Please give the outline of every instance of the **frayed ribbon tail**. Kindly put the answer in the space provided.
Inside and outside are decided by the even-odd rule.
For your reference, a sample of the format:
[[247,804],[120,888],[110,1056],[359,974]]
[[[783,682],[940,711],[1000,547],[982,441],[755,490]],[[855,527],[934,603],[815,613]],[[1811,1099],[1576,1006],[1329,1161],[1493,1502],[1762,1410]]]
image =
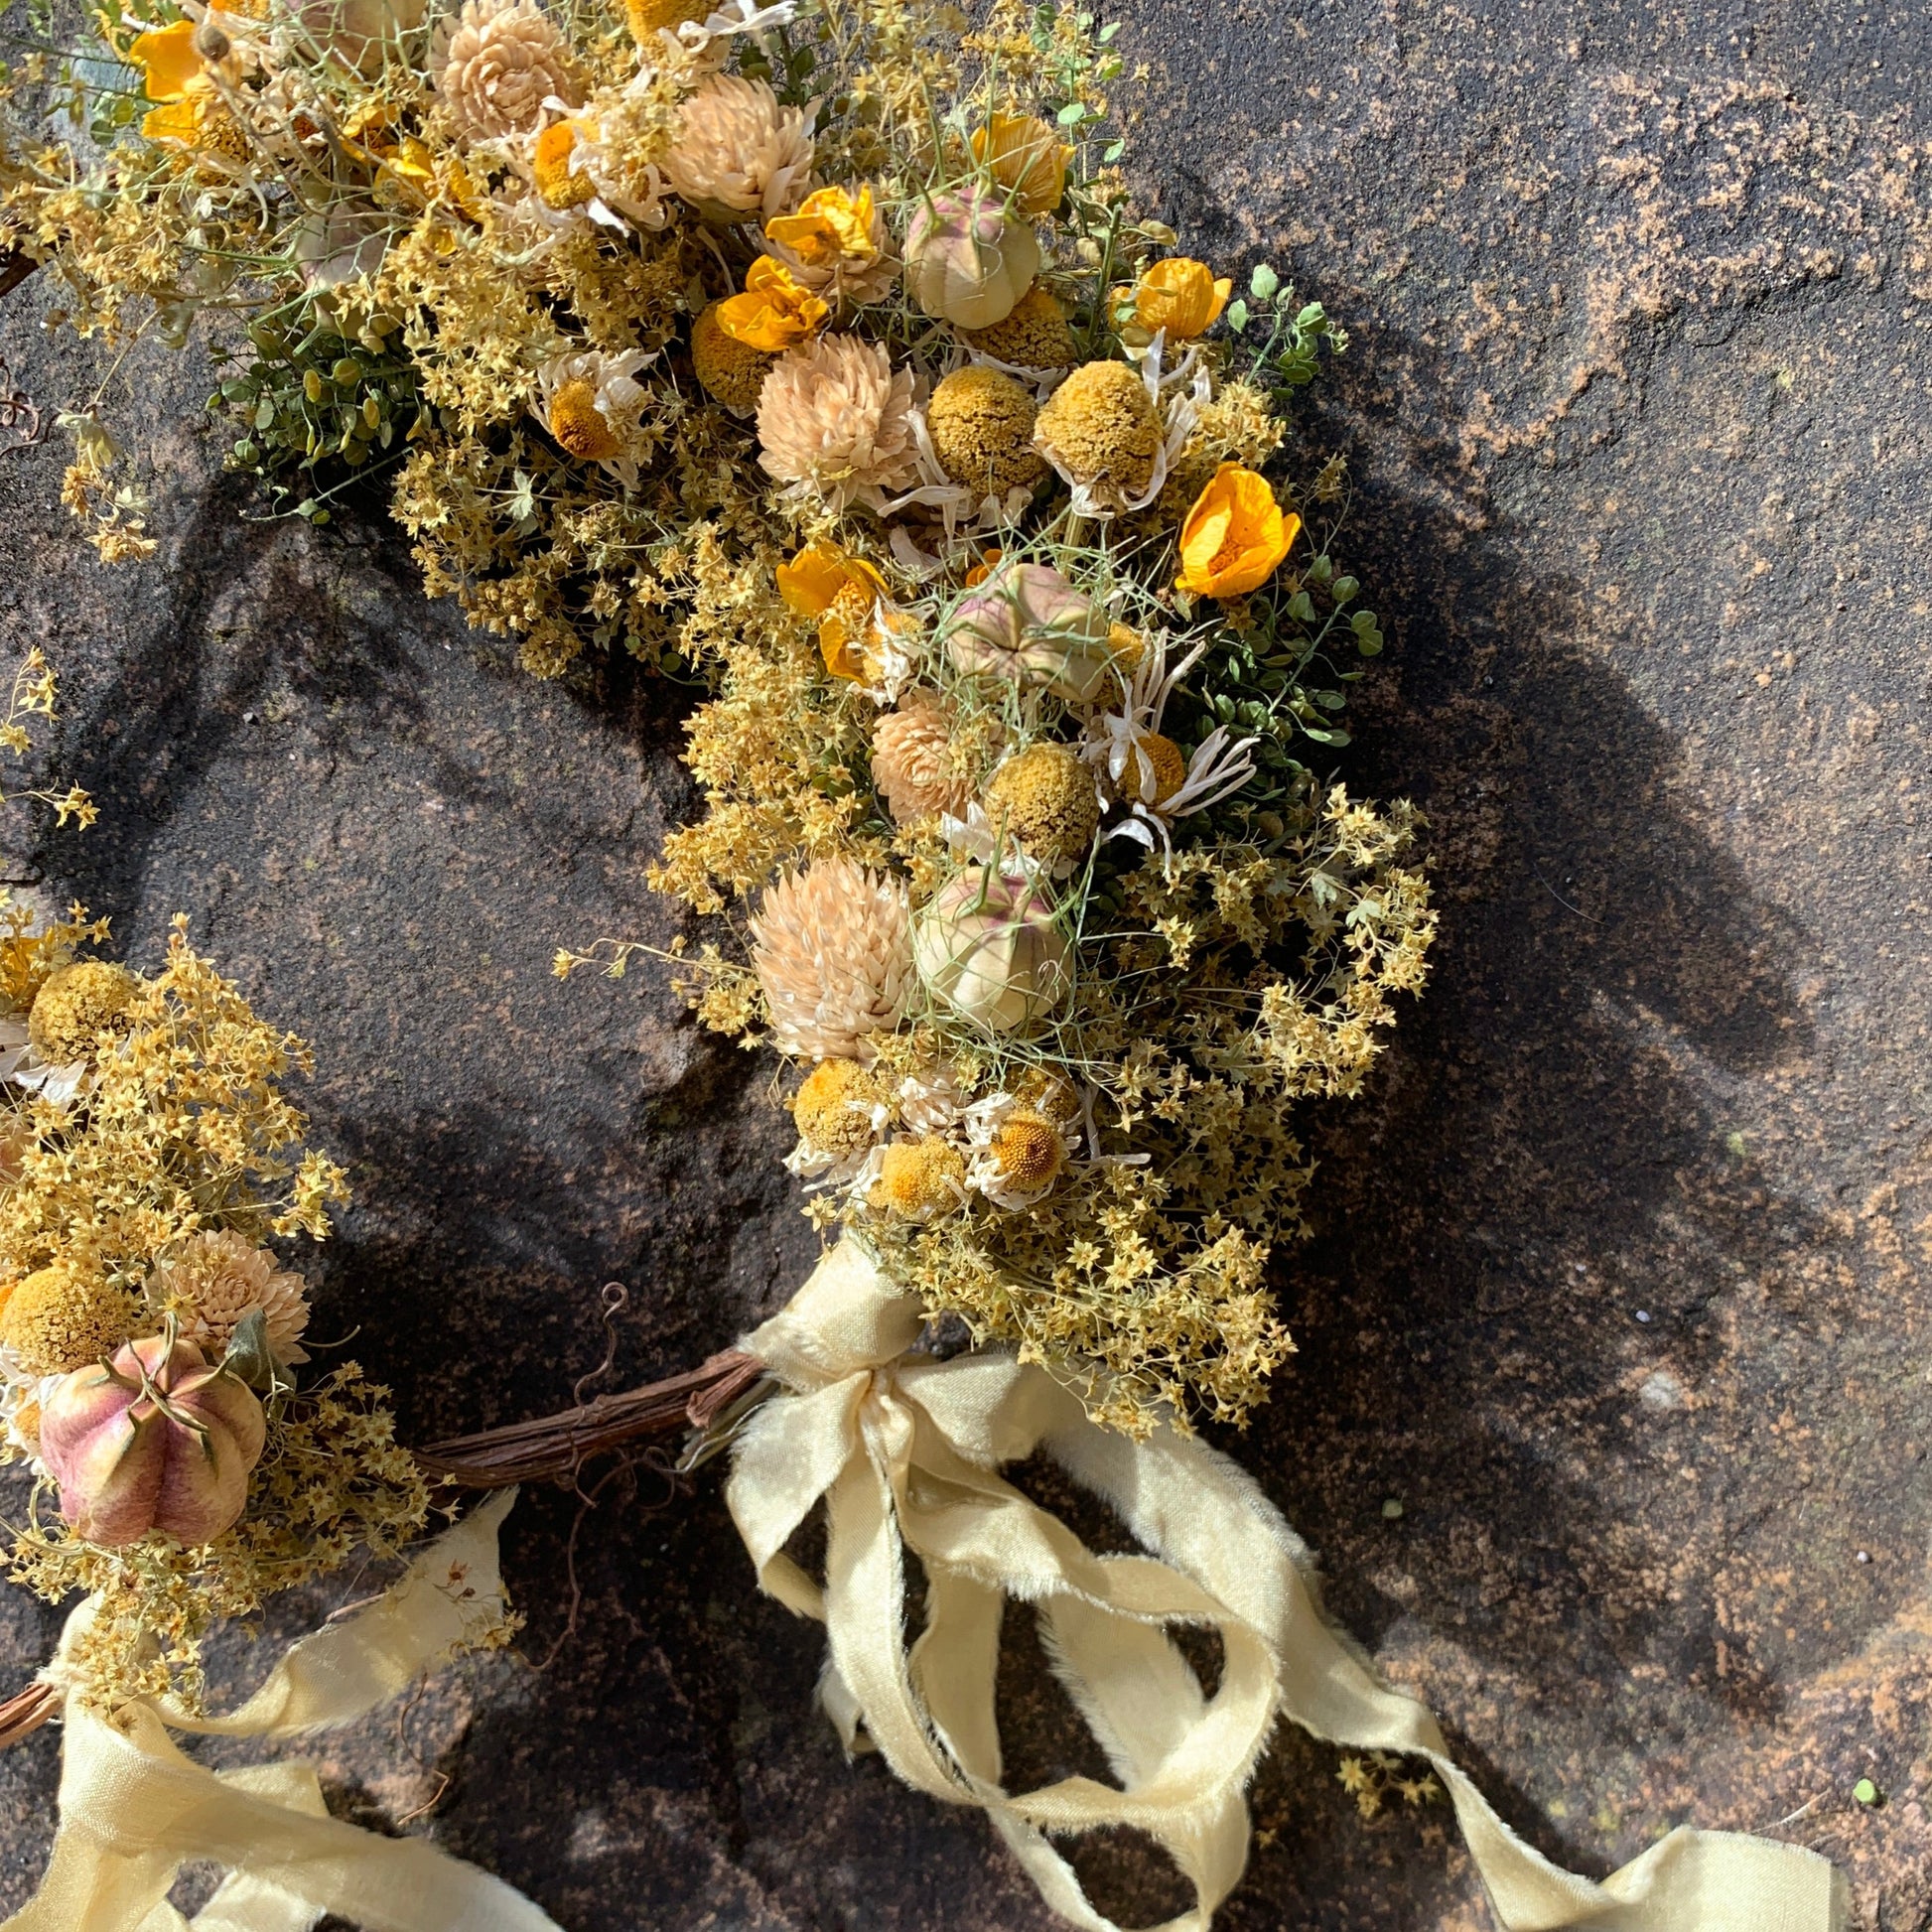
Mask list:
[[[330,1912],[376,1932],[560,1932],[550,1917],[506,1883],[417,1838],[389,1839],[329,1817],[314,1767],[296,1760],[216,1773],[184,1754],[170,1731],[274,1738],[353,1721],[500,1624],[503,1614],[496,1532],[516,1492],[495,1496],[423,1551],[399,1582],[366,1607],[296,1642],[242,1709],[224,1718],[196,1717],[163,1701],[136,1704],[105,1718],[68,1697],[58,1831],[39,1893],[0,1932],[183,1932],[189,1923],[167,1900],[183,1863],[210,1860],[230,1874],[194,1920],[195,1932],[308,1932]],[[85,1602],[68,1620],[63,1655],[92,1612]]]
[[[1257,1486],[1231,1459],[1164,1428],[1140,1443],[1092,1424],[1077,1399],[1040,1370],[994,1353],[938,1361],[910,1354],[923,1316],[849,1237],[826,1256],[786,1309],[743,1342],[786,1389],[756,1412],[739,1439],[727,1499],[764,1591],[828,1629],[822,1700],[850,1749],[869,1740],[904,1782],[943,1801],[983,1807],[1056,1912],[1087,1932],[1119,1932],[1088,1900],[1053,1837],[1129,1825],[1155,1838],[1193,1887],[1196,1904],[1158,1932],[1203,1932],[1245,1868],[1250,1827],[1244,1791],[1279,1716],[1337,1745],[1426,1757],[1447,1789],[1503,1932],[1841,1932],[1850,1911],[1845,1878],[1821,1856],[1785,1843],[1680,1827],[1599,1884],[1566,1872],[1520,1841],[1450,1760],[1438,1724],[1418,1701],[1388,1688],[1321,1614],[1305,1546]],[[1008,1598],[1034,1604],[1051,1663],[1120,1779],[1118,1788],[1078,1775],[1018,1795],[1004,1789],[994,1699],[1001,1623]],[[1148,1554],[1099,1557],[997,1473],[1039,1450],[1117,1513]],[[1225,1648],[1221,1682],[1210,1698],[1165,1630],[1169,1622],[1213,1628]],[[784,1544],[823,1497],[829,1526],[822,1586],[784,1554]],[[917,1556],[927,1582],[925,1628],[906,1648],[904,1552]]]

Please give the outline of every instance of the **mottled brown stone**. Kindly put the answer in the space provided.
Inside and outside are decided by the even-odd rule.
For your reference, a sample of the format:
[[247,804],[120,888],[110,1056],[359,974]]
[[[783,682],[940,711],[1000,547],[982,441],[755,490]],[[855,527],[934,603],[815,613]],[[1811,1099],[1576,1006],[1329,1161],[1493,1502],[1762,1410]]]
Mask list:
[[[1341,774],[1427,807],[1446,913],[1438,976],[1359,1104],[1316,1117],[1318,1238],[1282,1277],[1301,1351],[1239,1452],[1324,1559],[1333,1608],[1393,1676],[1427,1696],[1504,1817],[1574,1867],[1603,1872],[1676,1822],[1776,1829],[1843,1862],[1872,1932],[1932,1924],[1932,1603],[1925,1561],[1932,1518],[1932,1083],[1927,1074],[1927,298],[1932,288],[1924,16],[1897,4],[1273,8],[1135,0],[1121,44],[1154,70],[1137,131],[1141,176],[1191,251],[1233,268],[1265,255],[1354,332],[1343,368],[1297,406],[1297,440],[1352,456],[1354,559],[1389,636]],[[160,563],[103,571],[56,507],[56,453],[0,456],[5,643],[48,642],[69,681],[57,761],[101,796],[100,829],[36,838],[16,814],[17,874],[113,913],[132,958],[152,961],[176,907],[266,1010],[316,1039],[318,1131],[352,1165],[359,1202],[323,1260],[319,1326],[382,1369],[419,1441],[557,1407],[603,1350],[598,1288],[625,1281],[616,1372],[634,1381],[694,1364],[780,1299],[812,1248],[784,1183],[769,1067],[697,1035],[649,968],[620,986],[548,978],[556,944],[676,929],[639,881],[645,856],[694,799],[676,759],[679,695],[615,665],[577,689],[537,687],[421,597],[380,515],[352,507],[326,533],[262,522],[191,425],[203,375],[145,353],[110,388],[108,412],[153,424]],[[900,1791],[874,1759],[848,1767],[810,1706],[817,1636],[754,1594],[712,1479],[662,1515],[608,1492],[579,1535],[577,1628],[540,1672],[496,1658],[329,1743],[331,1799],[345,1816],[432,1833],[529,1890],[570,1929],[1045,1927],[1047,1918],[981,1824]],[[1357,1822],[1326,1747],[1284,1736],[1255,1794],[1265,1838],[1226,1926],[1393,1932],[1488,1922],[1446,1812]],[[572,1500],[547,1492],[520,1505],[506,1547],[535,1661],[566,1629]],[[0,1900],[24,1897],[45,1855],[59,1739],[47,1732],[0,1760]],[[1096,1767],[1053,1691],[1017,1661],[1002,1686],[1019,1773]],[[44,407],[84,396],[105,364],[34,334],[32,283],[0,311],[0,347]],[[1122,1842],[1081,1855],[1102,1901],[1144,1922],[1180,1902],[1145,1848]],[[58,1617],[15,1592],[0,1598],[0,1656],[22,1674],[47,1650]],[[352,1590],[348,1584],[277,1614],[284,1633]]]

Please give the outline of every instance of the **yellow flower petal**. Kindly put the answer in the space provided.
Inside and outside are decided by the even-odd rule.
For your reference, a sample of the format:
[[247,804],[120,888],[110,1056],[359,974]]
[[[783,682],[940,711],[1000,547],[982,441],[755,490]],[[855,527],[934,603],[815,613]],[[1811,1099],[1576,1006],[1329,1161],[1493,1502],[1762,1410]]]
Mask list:
[[806,198],[795,213],[772,218],[765,226],[766,237],[812,268],[831,268],[843,262],[871,262],[880,253],[873,239],[874,206],[871,188],[863,185],[855,194],[837,187],[818,190]]
[[1156,262],[1144,273],[1134,291],[1135,320],[1150,333],[1165,328],[1170,341],[1187,340],[1203,334],[1218,320],[1231,294],[1231,279],[1214,277],[1204,263],[1178,257]]
[[745,292],[719,303],[716,317],[719,327],[734,340],[764,352],[780,352],[807,343],[831,314],[825,301],[799,287],[783,264],[761,255],[747,274]]
[[151,100],[164,103],[181,99],[192,80],[202,74],[203,63],[193,44],[197,23],[184,19],[166,28],[142,34],[135,39],[128,50],[130,58],[142,67],[144,91]]
[[1059,141],[1053,130],[1035,116],[995,112],[986,127],[975,132],[971,140],[975,160],[988,167],[995,181],[1012,194],[1019,208],[1029,214],[1044,214],[1057,207],[1063,196],[1066,170],[1075,150]]
[[1245,596],[1261,587],[1286,558],[1301,528],[1300,515],[1283,512],[1265,479],[1240,465],[1224,463],[1193,504],[1181,529],[1179,587],[1193,595],[1224,599]]

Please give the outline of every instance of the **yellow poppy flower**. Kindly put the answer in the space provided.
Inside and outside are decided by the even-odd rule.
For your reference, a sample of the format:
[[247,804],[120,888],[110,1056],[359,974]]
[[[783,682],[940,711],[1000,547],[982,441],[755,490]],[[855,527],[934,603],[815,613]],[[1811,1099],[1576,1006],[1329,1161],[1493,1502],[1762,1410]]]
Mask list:
[[1059,142],[1052,129],[1035,115],[993,113],[987,126],[973,133],[972,148],[975,160],[988,167],[996,182],[1011,193],[1019,209],[1028,214],[1044,214],[1057,207],[1063,196],[1066,170],[1075,150]]
[[819,620],[818,642],[828,674],[857,681],[868,673],[864,651],[875,625],[878,607],[887,595],[884,578],[871,566],[828,541],[807,544],[788,563],[776,566],[775,577],[783,602],[796,617]]
[[164,103],[182,100],[191,82],[203,73],[203,62],[193,45],[197,24],[186,18],[162,29],[145,33],[135,38],[128,50],[130,58],[143,69],[143,90],[151,101]]
[[781,352],[807,343],[831,314],[827,303],[798,286],[787,269],[769,256],[759,256],[747,275],[745,292],[718,304],[717,321],[726,334],[744,345],[765,352]]
[[845,262],[872,261],[880,253],[873,239],[875,211],[871,188],[863,185],[855,194],[836,187],[818,190],[806,198],[795,213],[774,217],[765,224],[765,234],[774,244],[788,250],[809,268],[829,270]]
[[1229,277],[1216,278],[1204,264],[1187,258],[1169,258],[1152,265],[1142,276],[1134,291],[1135,319],[1149,334],[1165,328],[1169,341],[1186,340],[1202,335],[1219,318],[1228,301],[1233,286]]
[[1283,562],[1302,526],[1299,515],[1282,511],[1267,481],[1238,464],[1224,463],[1203,489],[1183,522],[1179,544],[1181,564],[1179,587],[1191,594],[1225,600],[1243,596],[1259,588]]

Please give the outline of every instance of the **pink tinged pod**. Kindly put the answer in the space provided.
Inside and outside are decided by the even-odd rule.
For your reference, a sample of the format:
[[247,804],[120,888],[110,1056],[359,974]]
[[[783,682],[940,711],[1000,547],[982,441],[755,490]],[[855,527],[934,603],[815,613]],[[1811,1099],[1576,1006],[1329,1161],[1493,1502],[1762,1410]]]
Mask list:
[[195,1343],[152,1337],[123,1345],[109,1365],[88,1367],[65,1377],[43,1405],[41,1455],[60,1486],[62,1515],[86,1539],[104,1547],[121,1547],[156,1529],[188,1545],[206,1542],[235,1522],[245,1505],[248,1475],[261,1456],[267,1429],[261,1403],[239,1379],[207,1364]]

